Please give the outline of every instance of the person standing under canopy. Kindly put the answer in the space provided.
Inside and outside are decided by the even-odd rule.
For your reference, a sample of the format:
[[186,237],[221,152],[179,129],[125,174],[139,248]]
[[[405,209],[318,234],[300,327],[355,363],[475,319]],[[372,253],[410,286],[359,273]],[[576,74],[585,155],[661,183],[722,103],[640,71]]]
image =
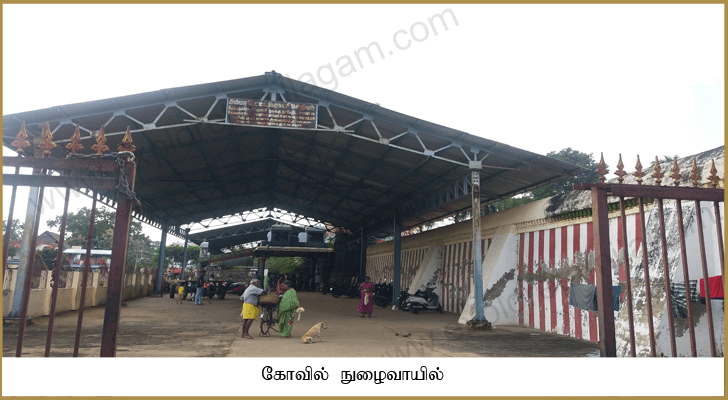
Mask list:
[[370,319],[372,314],[373,308],[373,294],[375,286],[371,282],[369,277],[367,276],[364,283],[363,283],[358,287],[361,293],[361,297],[358,309],[358,312],[362,314],[360,318],[364,318],[367,313]]
[[279,321],[280,333],[282,338],[290,338],[294,318],[296,310],[299,306],[299,302],[297,298],[295,289],[293,289],[293,282],[287,280],[282,283],[282,288],[284,292],[279,305]]
[[254,320],[256,320],[259,313],[258,302],[258,297],[265,292],[264,290],[259,288],[260,282],[258,279],[252,279],[249,286],[245,291],[242,296],[244,302],[241,314],[243,318],[243,330],[241,338],[252,339],[254,338],[249,334],[249,330]]

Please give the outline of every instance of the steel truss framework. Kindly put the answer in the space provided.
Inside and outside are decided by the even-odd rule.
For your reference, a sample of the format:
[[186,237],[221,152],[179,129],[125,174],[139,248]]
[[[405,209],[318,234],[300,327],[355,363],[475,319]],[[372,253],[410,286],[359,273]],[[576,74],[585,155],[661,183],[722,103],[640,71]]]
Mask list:
[[[411,117],[325,89],[283,77],[274,71],[257,77],[178,88],[4,116],[3,141],[8,147],[23,120],[28,123],[29,138],[39,137],[38,124],[49,122],[57,146],[52,152],[54,157],[65,157],[68,152],[64,147],[77,127],[86,146],[99,135],[101,126],[110,147],[116,146],[129,128],[137,150],[137,193],[143,208],[134,211],[134,217],[158,228],[168,227],[169,234],[184,238],[184,226],[225,224],[239,218],[242,222],[259,208],[284,213],[305,224],[325,222],[352,232],[384,236],[392,234],[392,218],[395,208],[401,212],[404,230],[470,208],[472,187],[470,170],[480,170],[481,200],[487,204],[584,171],[580,168],[506,145]],[[255,126],[225,123],[227,98],[242,98],[319,104],[318,129]],[[102,203],[115,206],[114,194],[100,191]],[[362,236],[353,234],[352,241]]]
[[218,223],[223,219],[210,220],[208,226],[203,223],[193,225],[193,227],[199,225],[207,230],[189,233],[189,240],[196,243],[207,241],[210,245],[210,249],[213,253],[220,252],[240,244],[248,244],[265,240],[272,225],[279,224],[295,225],[300,227],[311,226],[318,226],[324,229],[323,225],[296,215],[280,210],[267,210],[263,209],[238,214],[225,219],[225,223],[213,228],[213,224]]

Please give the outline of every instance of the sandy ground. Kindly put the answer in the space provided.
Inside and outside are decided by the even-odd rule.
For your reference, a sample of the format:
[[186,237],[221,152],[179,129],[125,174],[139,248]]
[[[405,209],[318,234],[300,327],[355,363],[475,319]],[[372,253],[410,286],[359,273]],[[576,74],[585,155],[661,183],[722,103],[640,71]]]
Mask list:
[[[372,318],[360,318],[357,309],[359,300],[307,292],[298,292],[300,303],[306,310],[294,324],[292,338],[283,340],[274,330],[269,337],[260,336],[260,324],[256,321],[250,331],[254,339],[241,339],[241,303],[236,296],[228,296],[223,300],[214,299],[202,306],[195,306],[190,300],[178,305],[167,294],[163,297],[146,297],[128,301],[123,305],[117,343],[117,357],[487,357],[579,357],[592,356],[599,350],[596,343],[517,326],[499,326],[487,331],[470,331],[457,323],[458,314],[429,312],[418,314],[376,307]],[[84,310],[79,356],[99,357],[104,310],[103,306]],[[73,351],[78,312],[60,313],[55,319],[51,357],[70,357]],[[29,357],[43,357],[48,327],[48,316],[33,319],[33,324],[26,327],[22,355]],[[3,357],[14,357],[17,345],[17,326],[3,326]],[[322,332],[323,343],[318,340],[313,344],[302,344],[299,338],[317,322],[325,322],[328,328]]]

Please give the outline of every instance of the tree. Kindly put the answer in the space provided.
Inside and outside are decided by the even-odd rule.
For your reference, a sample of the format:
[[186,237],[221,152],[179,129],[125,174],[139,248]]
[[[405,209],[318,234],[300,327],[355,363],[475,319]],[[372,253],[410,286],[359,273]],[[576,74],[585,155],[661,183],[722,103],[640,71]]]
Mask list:
[[597,182],[599,177],[595,170],[599,168],[592,155],[580,152],[569,147],[556,152],[548,152],[547,156],[555,159],[573,164],[587,169],[591,171],[587,173],[563,179],[554,183],[538,188],[532,191],[533,200],[537,200],[556,195],[567,193],[573,191],[573,184],[585,182],[586,183]]
[[501,200],[488,205],[484,206],[484,214],[488,214],[496,212],[500,212],[508,209],[532,202],[535,200],[532,193],[527,193],[523,195],[517,196],[506,199]]
[[[11,231],[10,236],[10,240],[17,241],[21,240],[24,227],[24,223],[15,218],[12,223]],[[7,234],[5,232],[8,222],[7,220],[3,220],[2,225],[3,223],[3,235]]]
[[[570,148],[566,148],[556,152],[553,151],[547,154],[549,157],[589,169],[591,172],[563,179],[554,183],[538,188],[532,191],[495,202],[482,207],[481,215],[485,215],[515,207],[548,197],[561,194],[567,193],[573,190],[573,183],[590,182],[598,182],[598,174],[594,171],[599,167],[593,158],[592,154],[586,154]],[[455,223],[461,222],[472,218],[471,209],[457,213],[452,217]]]
[[[22,234],[24,230],[24,223],[22,223],[17,219],[13,219],[10,235],[10,240],[16,241],[20,241],[22,237]],[[14,257],[17,255],[18,249],[13,246],[9,246],[8,251],[7,257]],[[3,220],[3,235],[5,235],[5,230],[7,226],[7,220]]]
[[[79,246],[86,247],[90,218],[90,209],[84,206],[75,213],[70,213],[67,215],[66,230],[66,243],[70,246]],[[115,211],[110,211],[104,208],[97,208],[95,214],[94,225],[94,229],[92,237],[92,244],[94,248],[103,249],[111,249],[115,222]],[[130,226],[129,232],[130,238],[141,234],[142,227],[140,222],[132,220]],[[61,216],[58,216],[54,219],[47,221],[47,225],[51,228],[60,227],[61,220]]]
[[472,213],[470,210],[466,211],[465,211],[457,213],[453,216],[454,220],[454,222],[461,222],[469,219],[472,217]]
[[[184,258],[184,246],[174,244],[165,247],[165,260],[164,265],[167,266],[172,263],[172,261],[181,263]],[[187,254],[187,264],[193,264],[199,261],[200,246],[188,245]],[[159,246],[158,242],[156,248],[150,260],[153,267],[159,266]],[[207,261],[206,259],[202,261]]]
[[[132,271],[145,266],[148,267],[152,264],[152,258],[154,254],[154,249],[159,247],[159,243],[153,241],[147,236],[143,234],[138,234],[140,235],[129,236],[127,246],[127,252],[126,263],[127,268],[132,267]],[[113,235],[113,231],[111,231],[110,235]]]
[[[150,262],[154,249],[154,244],[147,235],[142,234],[142,226],[140,222],[131,220],[127,247],[126,270],[130,272],[141,266]],[[115,220],[115,212],[99,206],[95,211],[94,226],[92,237],[92,249],[104,249],[108,250],[112,248]],[[83,207],[76,212],[67,214],[65,243],[69,246],[80,246],[86,249],[91,210],[87,207]],[[51,228],[61,227],[61,215],[55,218],[47,221],[47,225]]]
[[303,265],[303,258],[299,257],[271,257],[266,260],[265,266],[270,270],[268,271],[277,272],[283,274],[291,273]]
[[[47,269],[51,270],[54,269],[58,250],[57,248],[45,248],[40,251],[40,256],[44,263]],[[68,255],[64,254],[63,253],[62,258],[69,259]]]

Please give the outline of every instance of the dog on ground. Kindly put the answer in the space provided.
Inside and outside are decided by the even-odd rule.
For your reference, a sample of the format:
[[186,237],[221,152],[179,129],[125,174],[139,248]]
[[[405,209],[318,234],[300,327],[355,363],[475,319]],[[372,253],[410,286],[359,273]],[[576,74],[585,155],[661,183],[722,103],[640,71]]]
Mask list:
[[324,322],[320,322],[312,327],[302,338],[301,341],[303,343],[313,343],[313,338],[318,337],[323,343],[323,340],[320,335],[321,329],[328,329]]

